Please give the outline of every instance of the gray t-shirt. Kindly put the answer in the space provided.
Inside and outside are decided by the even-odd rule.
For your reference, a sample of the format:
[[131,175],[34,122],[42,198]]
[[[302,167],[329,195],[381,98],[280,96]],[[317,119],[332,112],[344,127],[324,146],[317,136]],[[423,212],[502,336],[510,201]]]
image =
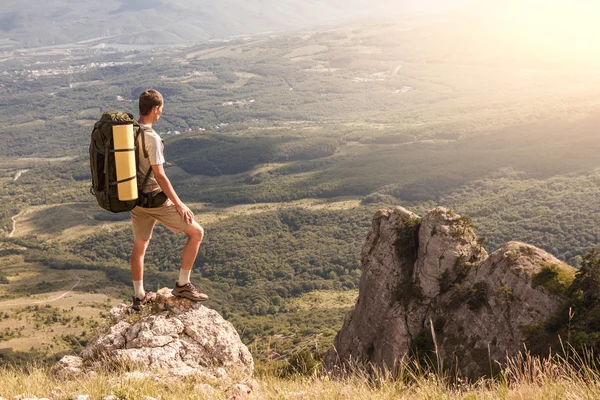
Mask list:
[[[138,138],[139,160],[139,166],[137,172],[137,178],[139,183],[141,184],[152,165],[157,165],[164,164],[164,145],[162,140],[158,134],[150,127],[146,125],[140,124],[141,128],[145,128]],[[142,189],[145,194],[160,189],[152,171],[151,173]],[[145,134],[145,146],[148,153],[148,158],[145,158],[142,149],[142,134]]]

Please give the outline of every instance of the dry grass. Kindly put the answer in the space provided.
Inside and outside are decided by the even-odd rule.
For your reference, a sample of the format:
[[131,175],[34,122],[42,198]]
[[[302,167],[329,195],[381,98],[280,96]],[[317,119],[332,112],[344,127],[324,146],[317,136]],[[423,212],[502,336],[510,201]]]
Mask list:
[[276,203],[264,203],[244,204],[232,206],[225,208],[217,209],[209,207],[202,203],[188,203],[188,205],[194,212],[196,221],[201,225],[205,227],[218,223],[232,217],[251,215],[257,214],[290,208],[299,208],[315,210],[344,210],[356,208],[360,206],[360,200],[351,198],[340,198],[327,201],[320,199],[309,199],[311,198],[293,201]]
[[283,56],[285,58],[289,58],[291,59],[301,57],[311,56],[319,54],[323,52],[328,51],[328,47],[321,45],[309,45],[294,49],[293,51]]
[[129,221],[101,221],[94,219],[94,216],[103,212],[96,204],[90,203],[81,204],[79,203],[64,203],[66,204],[43,206],[30,207],[19,215],[16,219],[15,237],[22,237],[28,235],[34,234],[43,240],[54,240],[64,242],[74,240],[90,234],[97,233],[100,226],[103,229],[123,229],[129,226]]
[[44,120],[35,120],[19,124],[9,125],[9,128],[16,129],[26,129],[39,128],[43,126],[44,126],[45,122]]
[[[23,255],[15,255],[13,256],[0,258],[0,264],[2,271],[8,279],[9,285],[0,285],[0,298],[11,299],[5,303],[4,300],[0,301],[0,306],[8,304],[13,304],[21,302],[29,302],[41,300],[55,296],[53,292],[59,292],[63,293],[68,290],[80,279],[83,285],[100,285],[97,287],[107,287],[107,282],[105,273],[101,271],[81,270],[57,270],[34,263],[23,262]],[[36,290],[36,286],[42,284],[45,290]],[[89,297],[94,295],[88,294],[83,295]],[[102,291],[107,294],[107,289]]]
[[[85,330],[88,339],[97,326],[106,318],[102,313],[118,302],[105,295],[97,294],[87,294],[76,292],[71,292],[64,296],[62,292],[52,293],[47,293],[43,296],[37,296],[29,302],[19,300],[19,302],[9,301],[0,303],[0,310],[5,317],[0,320],[0,332],[19,332],[15,337],[5,337],[0,340],[0,349],[11,349],[15,351],[26,351],[37,350],[49,354],[55,354],[65,351],[71,350],[68,343],[64,342],[62,338],[69,335],[80,337]],[[69,323],[59,319],[54,322],[49,318],[54,312],[69,319]]]
[[[107,312],[110,307],[118,303],[115,298],[116,289],[107,282],[105,273],[101,271],[79,270],[56,270],[34,263],[24,262],[23,255],[0,256],[0,267],[10,283],[0,286],[0,333],[4,334],[0,339],[0,349],[11,349],[15,351],[28,351],[35,350],[50,354],[56,354],[62,351],[70,350],[69,344],[62,339],[66,334],[81,337],[83,331],[90,336],[96,326],[106,318],[101,314]],[[102,293],[90,293],[78,291],[90,285],[105,288]],[[69,323],[61,319],[52,320],[52,313],[69,318]],[[12,331],[12,335],[5,334]]]
[[223,88],[228,89],[233,89],[242,87],[246,85],[250,79],[261,76],[256,74],[245,72],[235,72],[234,74],[239,78],[237,81],[232,84],[227,84],[223,85]]
[[[49,205],[30,207],[21,212],[16,218],[14,237],[23,237],[29,235],[35,235],[40,239],[49,241],[68,242],[81,239],[89,235],[97,234],[99,229],[110,231],[115,230],[129,229],[131,220],[115,221],[106,221],[94,219],[95,215],[106,213],[93,202],[87,203],[65,203],[58,205]],[[360,206],[360,200],[353,198],[336,198],[328,200],[310,198],[283,203],[261,203],[237,205],[219,209],[208,207],[202,203],[187,203],[193,209],[197,221],[204,226],[209,226],[235,216],[257,214],[290,208],[300,208],[314,210],[343,210],[352,209]]]
[[302,310],[329,309],[327,310],[350,308],[354,306],[359,293],[357,289],[355,290],[342,291],[330,290],[314,291],[303,295],[297,299],[293,299],[290,304],[293,308],[295,306]]
[[[544,399],[600,399],[600,377],[593,362],[583,358],[573,359],[571,365],[560,358],[542,360],[526,355],[511,360],[498,378],[468,383],[461,381],[451,383],[447,377],[432,374],[416,373],[414,366],[407,365],[400,373],[400,378],[394,379],[385,374],[371,377],[358,373],[342,380],[326,374],[311,377],[295,376],[285,379],[267,375],[252,380],[253,394],[250,398],[261,399],[452,399],[525,399],[529,400]],[[230,399],[233,393],[232,386],[237,382],[244,381],[243,377],[216,380],[211,378],[192,376],[183,381],[172,381],[154,376],[135,378],[121,371],[100,371],[97,375],[83,379],[57,380],[52,377],[47,368],[32,366],[22,371],[6,367],[0,369],[0,396],[7,398],[22,395],[70,399],[79,394],[88,394],[93,400],[111,394],[120,399],[140,399],[146,396],[165,399]],[[204,383],[214,387],[214,392],[208,392]]]
[[[59,162],[70,161],[76,157],[58,157],[52,158],[30,157],[26,158],[20,157],[3,157],[0,161],[0,169],[7,169],[13,171],[19,169],[27,169],[39,166],[43,166],[49,163],[55,163]],[[35,123],[39,124],[39,122],[34,121],[27,124]]]
[[372,377],[360,372],[355,372],[346,378],[340,379],[327,374],[310,377],[295,376],[288,379],[276,378],[267,374],[260,377],[264,390],[260,398],[271,399],[291,398],[306,399],[453,399],[541,399],[600,399],[600,375],[593,355],[588,353],[584,356],[570,356],[570,363],[560,356],[541,360],[526,353],[510,360],[499,375],[492,379],[481,379],[475,382],[470,382],[443,374],[425,373],[423,368],[413,361],[402,364],[395,378],[385,372]]

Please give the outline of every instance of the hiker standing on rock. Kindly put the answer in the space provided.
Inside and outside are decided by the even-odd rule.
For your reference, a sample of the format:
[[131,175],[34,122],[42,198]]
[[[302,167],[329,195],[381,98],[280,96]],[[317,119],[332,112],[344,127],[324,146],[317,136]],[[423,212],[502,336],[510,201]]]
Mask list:
[[[193,212],[180,200],[165,173],[163,166],[165,162],[164,155],[164,145],[160,137],[152,128],[152,124],[159,120],[163,110],[163,97],[158,91],[150,89],[143,92],[139,98],[139,123],[143,131],[138,140],[139,164],[137,172],[138,182],[142,182],[140,197],[142,202],[131,211],[131,215],[134,238],[134,243],[131,259],[131,270],[135,293],[133,300],[132,309],[139,310],[143,304],[155,300],[157,294],[150,292],[145,292],[143,284],[144,258],[154,226],[158,221],[174,233],[183,232],[187,235],[188,239],[183,249],[180,273],[172,291],[173,295],[186,298],[195,301],[203,301],[208,299],[207,295],[198,291],[190,281],[191,270],[204,235],[204,230],[194,219]],[[148,158],[145,158],[141,146],[147,150]]]

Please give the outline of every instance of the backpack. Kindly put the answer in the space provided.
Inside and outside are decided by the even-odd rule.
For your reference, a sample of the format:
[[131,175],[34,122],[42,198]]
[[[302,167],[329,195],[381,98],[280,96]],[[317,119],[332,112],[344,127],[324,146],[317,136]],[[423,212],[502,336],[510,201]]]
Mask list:
[[[140,198],[134,200],[122,201],[118,199],[117,184],[137,178],[134,176],[117,182],[116,174],[115,155],[112,127],[116,125],[132,124],[134,135],[136,172],[139,166],[139,157],[137,149],[138,138],[141,133],[142,145],[145,159],[149,157],[145,147],[145,136],[141,127],[131,114],[119,111],[110,111],[104,113],[95,124],[91,136],[90,151],[90,164],[92,180],[92,185],[90,189],[91,194],[95,196],[99,205],[103,208],[114,213],[130,211],[140,202]],[[138,181],[138,192],[141,193],[141,185]],[[144,182],[149,178],[150,170],[144,180]]]

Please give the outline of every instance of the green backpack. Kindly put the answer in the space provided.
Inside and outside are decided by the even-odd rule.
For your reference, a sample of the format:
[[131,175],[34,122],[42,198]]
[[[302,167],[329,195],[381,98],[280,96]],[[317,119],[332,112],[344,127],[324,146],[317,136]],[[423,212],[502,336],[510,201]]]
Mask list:
[[[90,162],[92,181],[90,192],[95,195],[98,203],[103,208],[114,213],[130,211],[139,203],[140,199],[125,201],[118,200],[117,184],[137,178],[134,176],[117,182],[116,174],[115,155],[112,127],[118,125],[133,124],[134,140],[136,147],[131,150],[135,151],[136,171],[139,165],[139,158],[137,149],[138,137],[142,133],[142,145],[145,159],[149,157],[145,147],[145,136],[141,127],[131,114],[119,111],[110,111],[104,113],[95,124],[91,136],[90,151]],[[138,182],[138,192],[141,193],[140,182]],[[144,182],[149,177],[148,173]]]

